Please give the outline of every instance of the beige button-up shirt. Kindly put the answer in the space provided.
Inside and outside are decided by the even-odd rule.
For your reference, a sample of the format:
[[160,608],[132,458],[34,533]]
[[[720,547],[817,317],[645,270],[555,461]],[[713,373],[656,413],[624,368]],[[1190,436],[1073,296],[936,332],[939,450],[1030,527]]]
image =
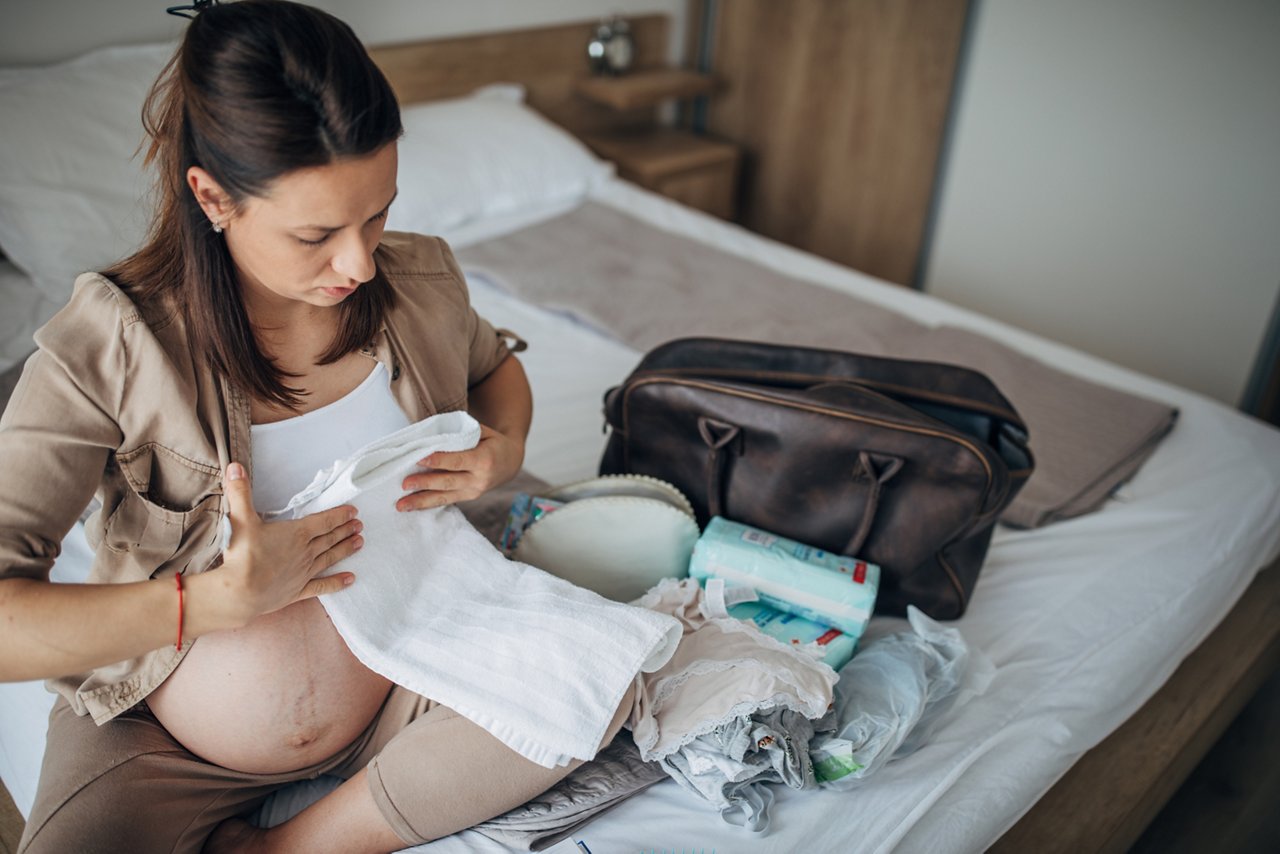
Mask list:
[[[96,553],[89,580],[94,583],[128,582],[209,569],[220,558],[221,472],[232,460],[251,466],[249,401],[245,394],[212,374],[208,359],[192,349],[181,313],[137,304],[109,280],[95,273],[79,276],[71,301],[34,337],[39,348],[29,360],[0,422],[0,578],[19,576],[47,580],[61,541],[96,493],[102,506],[87,522],[87,534]],[[387,232],[375,258],[395,293],[395,305],[363,354],[386,365],[394,396],[411,421],[467,407],[468,389],[485,378],[513,349],[505,331],[495,329],[472,310],[464,278],[447,245],[438,238]],[[141,701],[177,667],[190,644],[178,651],[172,645],[87,673],[49,680],[46,686],[66,697],[78,714],[90,714],[99,725]]]

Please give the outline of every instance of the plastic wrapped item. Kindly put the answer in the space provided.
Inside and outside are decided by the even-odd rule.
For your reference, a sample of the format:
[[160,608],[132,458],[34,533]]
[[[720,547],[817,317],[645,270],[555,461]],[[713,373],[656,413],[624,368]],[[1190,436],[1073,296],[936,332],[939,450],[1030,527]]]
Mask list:
[[895,756],[907,755],[925,742],[947,712],[957,704],[985,691],[995,670],[989,659],[978,650],[970,650],[958,630],[941,626],[913,607],[908,607],[908,619],[912,630],[898,632],[867,643],[840,672],[834,695],[838,728],[833,735],[819,735],[810,743],[810,755],[820,785],[839,790],[854,788]]
[[499,541],[499,547],[507,557],[511,556],[517,544],[527,528],[543,516],[564,506],[564,502],[520,492],[515,496],[507,518],[506,524]]

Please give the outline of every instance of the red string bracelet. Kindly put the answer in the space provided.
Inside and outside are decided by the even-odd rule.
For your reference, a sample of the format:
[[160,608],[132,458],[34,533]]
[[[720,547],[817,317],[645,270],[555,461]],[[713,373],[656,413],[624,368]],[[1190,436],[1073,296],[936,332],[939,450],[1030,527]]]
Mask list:
[[175,648],[177,651],[181,651],[182,641],[183,617],[183,599],[182,574],[178,572],[175,576],[176,585],[178,593],[178,611],[177,638]]

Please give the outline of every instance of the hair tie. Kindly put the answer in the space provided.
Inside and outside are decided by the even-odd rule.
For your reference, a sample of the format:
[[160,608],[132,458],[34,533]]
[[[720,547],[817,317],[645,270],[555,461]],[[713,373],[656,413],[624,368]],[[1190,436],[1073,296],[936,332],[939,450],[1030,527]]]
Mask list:
[[201,12],[212,6],[217,4],[217,0],[196,0],[192,4],[188,5],[166,7],[166,12],[169,14],[190,19],[193,19]]

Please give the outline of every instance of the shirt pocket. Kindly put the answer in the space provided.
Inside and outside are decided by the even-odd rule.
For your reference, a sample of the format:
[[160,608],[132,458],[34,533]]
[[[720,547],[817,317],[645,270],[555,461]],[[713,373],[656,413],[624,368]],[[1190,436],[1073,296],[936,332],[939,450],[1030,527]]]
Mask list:
[[220,472],[217,467],[188,458],[156,443],[148,443],[127,452],[117,453],[115,461],[123,482],[119,501],[104,521],[102,545],[131,565],[134,577],[152,577],[175,557],[183,547],[187,533],[211,511],[220,506]]

